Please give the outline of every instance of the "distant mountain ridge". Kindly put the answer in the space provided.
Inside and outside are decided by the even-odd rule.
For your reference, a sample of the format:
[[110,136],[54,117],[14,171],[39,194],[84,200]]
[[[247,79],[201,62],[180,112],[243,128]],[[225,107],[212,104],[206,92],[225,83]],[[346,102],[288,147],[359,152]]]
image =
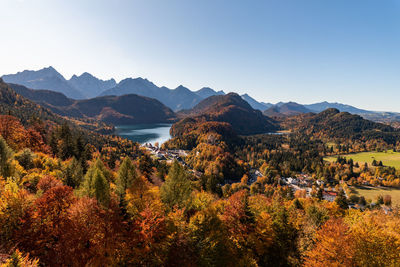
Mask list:
[[339,110],[341,112],[346,112],[362,116],[363,118],[377,122],[385,123],[389,124],[393,122],[400,121],[400,113],[394,112],[383,112],[360,109],[350,105],[339,103],[331,103],[326,101],[312,104],[307,104],[303,105],[295,102],[279,102],[263,112],[265,116],[274,117],[278,117],[291,116],[311,112],[315,113],[319,113],[327,109],[331,109],[331,108]]
[[59,115],[64,116],[72,117],[80,119],[92,119],[116,125],[147,123],[153,123],[172,122],[176,119],[173,111],[158,101],[154,99],[133,94],[120,96],[105,96],[82,100],[73,100],[60,93],[47,90],[32,90],[20,85],[12,84],[8,84],[17,93],[33,101]]
[[[225,95],[225,91],[217,91],[209,87],[205,87],[197,91],[193,91],[181,85],[174,89],[171,89],[164,86],[159,87],[149,80],[142,78],[129,78],[122,80],[118,83],[113,79],[107,80],[102,80],[97,78],[91,74],[86,72],[79,76],[73,75],[68,81],[57,71],[52,67],[48,67],[40,70],[34,71],[27,70],[13,74],[6,75],[2,76],[5,82],[23,85],[29,88],[37,90],[49,90],[61,93],[72,99],[87,99],[102,96],[110,95],[121,96],[127,94],[135,94],[156,99],[168,107],[175,111],[190,109],[208,97],[216,95]],[[311,104],[300,104],[293,102],[281,102],[274,104],[262,102],[256,100],[247,94],[240,95],[252,108],[262,111],[265,115],[274,117],[289,116],[301,113],[313,112],[317,113],[330,108],[335,108],[342,112],[347,112],[360,115],[371,120],[388,123],[395,121],[400,121],[400,113],[392,112],[379,112],[360,109],[353,106],[339,103],[322,102]]]
[[273,105],[269,103],[267,103],[259,102],[253,98],[251,97],[247,94],[243,94],[241,97],[253,107],[251,108],[257,109],[261,111],[263,111],[271,107]]
[[15,74],[5,75],[1,78],[7,83],[11,83],[20,84],[33,89],[45,89],[60,92],[71,98],[80,99],[84,98],[84,94],[74,87],[59,73],[52,67],[48,67],[37,71],[33,71],[27,70]]
[[3,75],[2,78],[6,83],[11,83],[23,85],[29,88],[37,90],[38,89],[50,90],[62,93],[66,96],[73,99],[83,99],[97,96],[103,91],[117,85],[114,79],[106,81],[101,80],[88,73],[84,73],[79,76],[74,75],[70,80],[67,80],[56,70],[51,66],[37,71],[27,70],[13,74]]
[[293,102],[290,102],[286,103],[279,103],[271,107],[263,112],[264,115],[271,117],[289,116],[301,114],[311,112],[311,110],[300,104]]
[[348,112],[354,114],[367,114],[374,113],[376,112],[360,109],[353,106],[339,103],[330,103],[326,101],[325,102],[303,105],[303,106],[312,111],[318,113],[330,108],[334,108],[342,112]]
[[116,82],[113,78],[109,80],[102,80],[95,77],[91,74],[86,72],[79,76],[75,75],[73,75],[69,81],[72,85],[83,93],[86,97],[91,98],[98,97],[96,96],[100,95],[103,91],[116,86]]
[[203,88],[197,91],[195,91],[196,94],[205,99],[206,98],[215,95],[224,95],[225,93],[225,92],[221,90],[222,91],[216,91],[211,88],[207,87],[203,87]]

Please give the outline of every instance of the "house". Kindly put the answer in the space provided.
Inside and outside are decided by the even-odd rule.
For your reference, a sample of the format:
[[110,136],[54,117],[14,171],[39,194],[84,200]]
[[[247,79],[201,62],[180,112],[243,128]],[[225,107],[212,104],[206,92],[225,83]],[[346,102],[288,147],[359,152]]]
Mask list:
[[295,178],[290,177],[286,179],[287,183],[287,184],[291,184],[298,185],[299,183],[299,181]]
[[337,195],[337,192],[333,191],[325,191],[324,189],[323,194],[323,199],[328,201],[332,202],[336,199]]

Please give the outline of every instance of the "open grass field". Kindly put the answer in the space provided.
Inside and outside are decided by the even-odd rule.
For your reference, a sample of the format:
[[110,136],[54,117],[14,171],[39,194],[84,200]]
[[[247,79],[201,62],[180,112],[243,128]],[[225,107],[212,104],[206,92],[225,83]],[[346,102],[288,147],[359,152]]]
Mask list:
[[400,189],[390,188],[382,188],[366,186],[361,186],[359,187],[351,187],[352,191],[354,191],[355,194],[360,196],[364,196],[366,200],[372,200],[372,203],[376,201],[378,195],[382,195],[382,196],[386,195],[390,195],[392,199],[392,206],[396,206],[399,205],[400,207]]
[[[390,150],[386,152],[364,152],[352,154],[343,155],[339,155],[348,159],[352,158],[354,162],[358,162],[361,165],[365,163],[366,161],[371,167],[371,164],[374,159],[379,162],[380,161],[382,161],[384,166],[391,166],[397,168],[395,169],[400,169],[400,152],[394,152]],[[334,156],[330,157],[326,157],[325,160],[331,162],[336,160],[338,156]]]

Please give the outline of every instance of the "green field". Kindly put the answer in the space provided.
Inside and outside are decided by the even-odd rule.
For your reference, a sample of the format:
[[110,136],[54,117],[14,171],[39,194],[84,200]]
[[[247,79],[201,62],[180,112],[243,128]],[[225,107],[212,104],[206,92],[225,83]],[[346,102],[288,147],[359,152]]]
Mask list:
[[[358,162],[361,165],[365,163],[366,161],[371,167],[371,164],[374,159],[379,162],[380,161],[382,161],[384,166],[391,166],[397,168],[395,169],[400,169],[400,152],[394,152],[390,150],[386,151],[388,152],[364,152],[352,154],[343,155],[339,155],[348,159],[352,158],[354,162]],[[338,156],[333,156],[331,157],[326,157],[325,160],[328,161],[332,162],[336,160]]]
[[380,187],[382,188],[365,186],[361,186],[359,187],[351,187],[351,189],[355,194],[360,196],[364,196],[366,200],[372,200],[372,203],[376,201],[378,195],[382,195],[382,196],[386,195],[390,195],[392,199],[392,206],[396,206],[399,205],[400,207],[400,189],[390,188],[386,188]]

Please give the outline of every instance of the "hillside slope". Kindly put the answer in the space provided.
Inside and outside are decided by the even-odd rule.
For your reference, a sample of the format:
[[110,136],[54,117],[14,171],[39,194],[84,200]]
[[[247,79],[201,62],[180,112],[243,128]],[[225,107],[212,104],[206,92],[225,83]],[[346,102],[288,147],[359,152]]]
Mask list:
[[108,123],[124,125],[125,124],[151,123],[168,122],[175,118],[173,111],[166,107],[157,100],[136,95],[110,96],[99,97],[86,100],[76,100],[70,99],[60,93],[44,90],[32,90],[20,85],[11,84],[10,86],[18,93],[27,98],[51,110],[59,115],[84,119],[90,119],[102,121]]
[[275,131],[277,128],[275,121],[267,117],[263,116],[261,112],[252,108],[251,106],[236,93],[230,93],[226,95],[211,96],[202,101],[192,109],[179,114],[182,117],[186,118],[175,125],[175,128],[180,128],[179,124],[184,124],[189,119],[199,121],[211,121],[226,122],[230,124],[236,133],[245,135],[250,134],[263,133]]
[[303,114],[286,118],[281,124],[283,128],[292,130],[293,132],[298,131],[303,133],[329,137],[330,138],[349,138],[358,139],[381,138],[390,143],[396,142],[396,140],[399,136],[399,132],[391,126],[367,120],[358,115],[351,114],[347,112],[340,112],[339,110],[331,108],[317,114],[311,113]]

